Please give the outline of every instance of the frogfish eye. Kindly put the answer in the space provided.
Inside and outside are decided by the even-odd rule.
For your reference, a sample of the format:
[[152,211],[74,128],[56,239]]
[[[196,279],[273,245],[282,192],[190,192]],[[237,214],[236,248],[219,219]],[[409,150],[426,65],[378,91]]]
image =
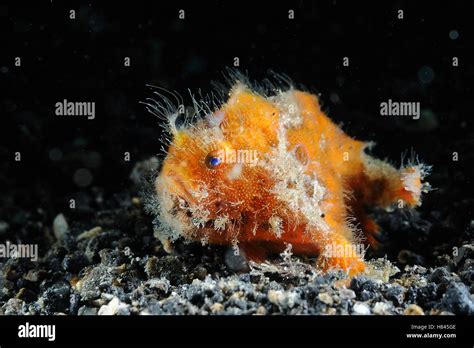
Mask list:
[[205,162],[208,168],[213,169],[214,169],[222,163],[222,160],[220,156],[218,156],[217,152],[210,152],[206,157],[206,158]]

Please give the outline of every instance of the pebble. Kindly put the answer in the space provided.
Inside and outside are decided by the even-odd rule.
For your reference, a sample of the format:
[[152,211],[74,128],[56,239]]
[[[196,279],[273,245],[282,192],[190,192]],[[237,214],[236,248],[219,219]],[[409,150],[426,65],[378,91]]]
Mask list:
[[98,226],[95,227],[82,233],[76,237],[76,241],[80,241],[85,239],[89,239],[101,233],[102,231],[102,227]]
[[248,271],[249,267],[245,256],[243,251],[241,250],[240,250],[238,255],[236,255],[234,249],[229,247],[226,251],[225,256],[225,262],[228,268],[234,272],[239,272]]
[[38,270],[29,270],[27,274],[25,276],[24,274],[24,279],[29,281],[35,283],[43,279],[47,276],[48,272],[44,270],[40,269]]
[[31,290],[26,288],[21,288],[18,293],[17,292],[16,298],[24,301],[28,303],[33,301],[36,300],[37,296],[38,295]]
[[393,304],[399,306],[403,303],[405,295],[405,288],[401,286],[396,284],[391,287],[386,291],[385,296],[386,299],[392,301]]
[[350,289],[344,288],[340,290],[339,294],[341,298],[349,299],[353,299],[356,298],[356,295],[354,291]]
[[269,290],[267,294],[268,300],[272,303],[277,305],[281,305],[285,303],[286,297],[283,291],[279,290]]
[[201,280],[202,280],[206,277],[208,273],[206,268],[204,266],[200,265],[199,265],[194,269],[194,273],[195,277]]
[[65,237],[69,231],[69,227],[65,217],[62,213],[56,216],[53,221],[53,231],[56,238],[58,240],[62,241]]
[[371,310],[369,306],[366,304],[362,302],[356,302],[353,307],[353,314],[360,315],[369,315],[371,314]]
[[78,315],[97,315],[98,310],[96,309],[98,308],[83,306],[81,307],[80,307],[78,311]]
[[210,306],[210,309],[213,314],[214,312],[214,314],[219,312],[223,310],[224,307],[222,303],[215,303]]
[[474,258],[474,245],[471,245],[467,244],[462,246],[461,246],[458,251],[453,260],[456,265],[463,263],[461,262],[469,258]]
[[146,282],[146,284],[151,288],[154,288],[159,290],[167,294],[170,288],[170,282],[165,278],[153,278]]
[[424,315],[424,313],[423,309],[419,306],[415,304],[411,304],[404,310],[403,314],[406,315]]
[[102,305],[98,312],[98,315],[129,315],[130,313],[129,305],[120,301],[119,298],[115,297],[107,304],[106,305]]
[[86,256],[82,252],[76,251],[72,253],[65,256],[62,262],[62,266],[65,271],[70,272],[76,274],[80,272],[84,267],[88,265],[88,261]]
[[450,282],[450,278],[452,278],[449,271],[444,267],[438,267],[440,268],[436,268],[428,277],[428,280],[433,282],[437,284],[442,283],[448,283]]
[[474,315],[474,302],[472,298],[468,288],[462,283],[456,282],[449,285],[441,301],[441,307],[445,310],[456,314],[467,315]]
[[3,315],[17,315],[22,314],[22,308],[24,304],[24,301],[16,298],[11,298],[1,307],[1,311],[0,313]]
[[66,311],[69,307],[70,303],[70,285],[65,281],[61,281],[54,283],[45,290],[42,296],[42,300],[46,309],[49,313],[62,312]]
[[376,302],[372,310],[374,314],[379,315],[387,315],[392,314],[390,310],[391,306],[384,302]]
[[321,292],[318,296],[318,299],[322,302],[328,305],[332,305],[333,303],[334,302],[332,297],[326,292],[322,293]]

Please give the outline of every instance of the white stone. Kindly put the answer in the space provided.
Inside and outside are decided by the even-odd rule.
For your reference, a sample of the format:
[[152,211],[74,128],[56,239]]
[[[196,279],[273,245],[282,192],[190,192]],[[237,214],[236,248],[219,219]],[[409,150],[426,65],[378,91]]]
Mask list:
[[353,314],[362,315],[370,315],[371,313],[370,307],[366,304],[362,302],[356,302],[353,307]]

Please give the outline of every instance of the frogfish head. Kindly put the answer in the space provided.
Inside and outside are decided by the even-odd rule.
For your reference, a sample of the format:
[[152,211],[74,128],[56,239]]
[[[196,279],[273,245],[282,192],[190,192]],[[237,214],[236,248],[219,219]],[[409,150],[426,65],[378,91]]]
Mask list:
[[160,173],[155,182],[155,188],[159,203],[160,237],[171,241],[179,237],[218,244],[232,244],[244,233],[251,234],[251,230],[255,231],[259,221],[267,222],[275,208],[271,188],[273,184],[269,171],[258,162],[264,160],[269,148],[275,145],[275,123],[276,110],[266,100],[241,86],[236,86],[232,91],[226,104],[193,124],[180,129],[174,129],[170,145]]

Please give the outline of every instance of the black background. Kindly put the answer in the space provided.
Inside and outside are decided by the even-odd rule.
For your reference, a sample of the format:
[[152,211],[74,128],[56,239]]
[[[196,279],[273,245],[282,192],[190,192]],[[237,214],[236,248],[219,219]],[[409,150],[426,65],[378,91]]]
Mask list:
[[[240,58],[240,70],[257,81],[269,76],[268,69],[289,75],[295,82],[320,93],[325,109],[334,120],[344,123],[344,130],[355,137],[377,142],[376,153],[399,162],[401,152],[413,147],[423,160],[436,167],[462,165],[470,155],[465,141],[472,138],[472,81],[474,73],[472,62],[472,2],[408,2],[387,2],[379,6],[367,1],[275,2],[177,2],[172,5],[155,2],[108,3],[72,2],[67,5],[53,1],[38,1],[31,4],[17,2],[0,7],[1,23],[6,26],[1,35],[1,82],[2,138],[1,147],[2,163],[11,174],[2,178],[2,187],[22,187],[41,179],[53,196],[77,190],[72,179],[74,171],[85,166],[82,162],[89,151],[99,152],[100,164],[92,169],[93,184],[112,190],[127,184],[128,174],[134,162],[159,152],[160,131],[157,119],[147,113],[139,102],[150,96],[147,83],[177,91],[189,101],[187,89],[211,91],[211,80],[222,81],[225,69],[232,66],[234,56]],[[379,116],[379,102],[389,99],[408,101],[420,101],[423,108],[431,110],[439,122],[433,130],[413,131],[419,124]],[[96,101],[97,112],[95,121],[54,116],[54,104],[65,99],[72,101]],[[434,71],[434,80],[427,84],[421,83],[418,74],[423,65]],[[52,162],[47,155],[52,148],[59,148],[63,154],[62,161]],[[22,151],[22,163],[12,163],[12,151]],[[453,164],[449,155],[453,150],[460,153],[460,163]],[[122,162],[124,150],[132,152],[132,162]],[[460,66],[455,68],[450,65],[452,56],[460,57]],[[330,101],[330,93],[338,94],[340,102],[336,104]],[[185,9],[186,20],[178,20],[178,9]],[[453,41],[449,36],[451,30],[459,31],[459,38]],[[131,57],[131,67],[123,67],[124,56]],[[343,56],[350,57],[350,67],[342,67]],[[18,55],[22,60],[22,67],[14,67],[14,59]],[[295,20],[288,20],[288,9],[295,9]],[[76,20],[69,19],[69,9],[76,9]],[[404,9],[404,20],[397,19],[397,9]]]
[[[181,316],[83,317],[12,317],[0,317],[0,321],[6,333],[2,338],[2,342],[6,347],[21,346],[29,346],[33,344],[71,346],[93,346],[124,345],[141,346],[146,343],[155,346],[237,346],[254,347],[282,345],[294,347],[301,346],[363,346],[415,347],[424,346],[435,347],[439,345],[466,347],[472,346],[469,328],[472,323],[472,317],[450,316],[420,316],[410,317],[390,316],[382,318],[375,316],[274,316],[270,317],[254,316],[207,316]],[[56,324],[56,341],[52,343],[43,338],[17,338],[18,326],[25,325],[26,320],[31,324]],[[456,338],[425,338],[415,339],[406,337],[406,333],[444,333],[449,334],[456,333]],[[440,325],[456,326],[456,329],[415,330],[411,325],[432,325],[436,328]]]

